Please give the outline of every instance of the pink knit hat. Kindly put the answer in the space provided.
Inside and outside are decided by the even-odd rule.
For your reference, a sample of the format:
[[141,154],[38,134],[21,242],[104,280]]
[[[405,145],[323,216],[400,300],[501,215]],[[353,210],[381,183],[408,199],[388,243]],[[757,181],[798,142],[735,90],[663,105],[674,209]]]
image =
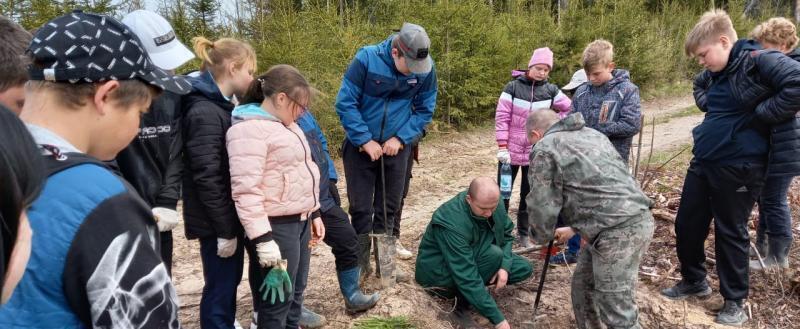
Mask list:
[[552,70],[553,64],[553,53],[548,46],[543,48],[539,48],[534,50],[533,54],[529,62],[528,67],[529,68],[537,64],[543,64],[548,65]]

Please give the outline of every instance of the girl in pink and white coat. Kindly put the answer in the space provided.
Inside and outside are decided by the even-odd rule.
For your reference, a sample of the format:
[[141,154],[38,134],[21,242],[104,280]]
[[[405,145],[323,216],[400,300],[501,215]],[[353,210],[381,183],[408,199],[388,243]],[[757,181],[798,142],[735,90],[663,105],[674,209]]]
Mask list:
[[[497,154],[498,162],[498,183],[500,179],[500,167],[505,163],[510,164],[512,169],[512,184],[521,169],[523,179],[521,183],[519,208],[517,216],[518,242],[524,247],[530,246],[527,206],[525,200],[530,188],[527,180],[529,156],[532,146],[527,140],[525,126],[528,115],[533,111],[542,110],[552,110],[557,112],[563,117],[570,111],[571,100],[556,85],[548,82],[549,74],[553,67],[553,53],[548,47],[535,49],[528,65],[528,70],[511,81],[507,83],[498,101],[495,118],[496,139],[499,149]],[[504,199],[506,210],[509,206],[509,199]]]

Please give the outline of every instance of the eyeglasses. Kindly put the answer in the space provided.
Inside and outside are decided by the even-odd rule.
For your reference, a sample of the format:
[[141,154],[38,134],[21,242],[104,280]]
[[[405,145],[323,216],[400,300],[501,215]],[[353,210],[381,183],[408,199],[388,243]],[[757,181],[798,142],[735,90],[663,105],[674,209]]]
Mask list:
[[309,110],[309,108],[308,107],[303,105],[287,94],[286,93],[286,97],[293,102],[299,106],[300,106],[303,112],[308,112]]

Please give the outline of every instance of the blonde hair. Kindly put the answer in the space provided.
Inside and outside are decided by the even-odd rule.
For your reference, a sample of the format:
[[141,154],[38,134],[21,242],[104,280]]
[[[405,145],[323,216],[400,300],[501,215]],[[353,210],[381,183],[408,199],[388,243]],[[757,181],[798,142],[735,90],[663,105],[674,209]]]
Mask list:
[[226,64],[232,61],[237,69],[249,64],[253,66],[254,72],[256,68],[256,55],[254,50],[251,45],[245,42],[230,38],[222,38],[212,42],[203,36],[192,38],[194,52],[198,58],[202,61],[201,70],[208,70],[215,76],[219,76],[224,73]]
[[713,9],[703,14],[698,22],[687,35],[684,46],[685,55],[690,57],[694,56],[694,52],[703,44],[715,42],[721,36],[727,36],[731,42],[735,42],[738,38],[737,33],[729,16],[724,10],[718,9]]
[[779,46],[787,46],[790,50],[796,47],[799,41],[796,27],[790,20],[783,17],[774,17],[760,24],[750,33],[750,37],[761,43],[767,43]]
[[609,42],[603,39],[598,39],[588,44],[583,52],[582,61],[583,68],[588,71],[599,65],[607,65],[613,63],[613,45]]

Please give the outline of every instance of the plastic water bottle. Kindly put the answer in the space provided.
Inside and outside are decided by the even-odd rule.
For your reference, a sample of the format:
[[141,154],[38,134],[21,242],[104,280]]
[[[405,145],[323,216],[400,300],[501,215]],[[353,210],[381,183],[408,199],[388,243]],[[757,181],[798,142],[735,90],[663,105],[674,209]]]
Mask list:
[[511,198],[512,184],[512,180],[511,167],[509,163],[505,163],[501,165],[500,176],[500,189],[502,198],[507,200]]

